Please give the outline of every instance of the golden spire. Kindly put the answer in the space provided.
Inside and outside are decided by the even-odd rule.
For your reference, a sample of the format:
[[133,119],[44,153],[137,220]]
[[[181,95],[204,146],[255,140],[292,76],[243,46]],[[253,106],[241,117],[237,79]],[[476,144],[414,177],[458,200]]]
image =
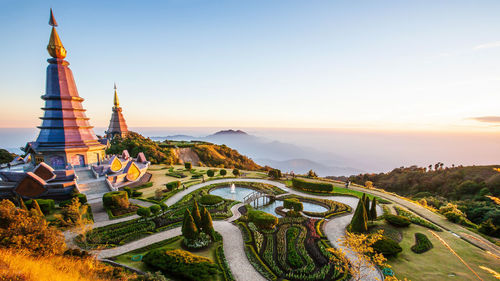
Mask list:
[[52,8],[50,11],[50,16],[49,23],[52,27],[52,29],[47,49],[50,55],[54,58],[64,59],[66,56],[66,51],[63,45],[55,28],[56,25],[57,27],[57,23],[53,15]]
[[119,107],[119,101],[117,93],[117,91],[116,82],[114,85],[114,107]]

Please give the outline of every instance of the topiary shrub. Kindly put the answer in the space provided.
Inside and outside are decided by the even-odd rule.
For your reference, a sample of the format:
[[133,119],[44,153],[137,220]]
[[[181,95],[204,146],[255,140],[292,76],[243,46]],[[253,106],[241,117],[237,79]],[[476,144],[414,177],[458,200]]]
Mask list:
[[142,261],[153,268],[157,269],[177,277],[183,280],[214,280],[219,272],[218,270],[218,266],[214,264],[211,260],[205,257],[199,256],[186,251],[177,249],[175,250],[166,250],[158,249],[149,252],[143,257]]
[[296,198],[287,198],[289,199],[284,199],[284,203],[283,204],[284,208],[288,209],[292,209],[297,212],[303,211],[303,204]]
[[375,251],[382,254],[386,257],[394,256],[398,254],[400,252],[402,252],[402,249],[397,242],[385,236],[382,236],[382,239],[375,242],[372,246]]
[[149,217],[151,214],[151,210],[149,208],[145,207],[142,207],[137,210],[137,215],[138,215],[144,218]]
[[293,178],[292,180],[292,184],[294,188],[296,188],[308,191],[317,192],[329,192],[333,191],[333,185],[329,183],[325,183],[308,181],[301,179],[297,178]]
[[248,217],[249,221],[253,222],[257,227],[264,229],[273,229],[276,225],[278,222],[278,218],[272,215],[265,212],[256,210],[253,210],[248,212]]
[[227,173],[228,172],[224,169],[221,169],[219,172],[219,173],[221,176],[225,176]]
[[239,169],[236,169],[236,168],[232,170],[232,174],[235,176],[239,176],[240,174],[240,173]]
[[220,203],[224,201],[225,200],[221,197],[216,195],[208,194],[207,195],[203,195],[199,200],[199,203],[203,205],[215,205]]
[[174,182],[170,182],[166,184],[166,188],[170,191],[175,190],[173,189],[178,189],[180,187],[181,183],[180,181],[172,181]]
[[216,174],[215,173],[214,170],[209,169],[208,171],[207,169],[207,176],[212,177]]
[[137,191],[134,190],[132,193],[132,197],[138,197],[142,196],[143,192]]
[[389,214],[386,214],[385,216],[385,220],[390,224],[397,227],[406,227],[410,225],[411,223],[411,221],[407,218],[402,216]]
[[191,170],[192,168],[192,163],[190,162],[185,162],[184,165],[186,170]]
[[411,249],[414,252],[418,254],[423,253],[433,248],[433,244],[431,242],[427,237],[427,236],[421,233],[415,233],[415,245],[412,246]]
[[116,208],[120,206],[115,206],[115,202],[118,202],[120,198],[124,200],[128,201],[128,195],[126,191],[111,191],[113,192],[109,192],[103,195],[103,199],[102,197],[104,207],[109,208]]
[[161,211],[161,209],[160,205],[155,205],[157,204],[150,206],[149,208],[152,214],[156,215],[157,214]]

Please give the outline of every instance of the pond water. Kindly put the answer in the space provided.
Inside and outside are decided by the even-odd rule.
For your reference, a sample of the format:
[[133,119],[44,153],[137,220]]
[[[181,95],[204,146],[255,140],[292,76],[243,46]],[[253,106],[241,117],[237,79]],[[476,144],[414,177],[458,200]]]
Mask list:
[[[249,188],[236,186],[235,193],[231,193],[230,186],[226,187],[223,187],[212,190],[210,193],[211,194],[220,196],[224,198],[243,202],[243,198],[254,191]],[[328,199],[343,203],[350,206],[355,209],[359,200],[358,198],[350,196],[329,196]],[[278,216],[275,211],[275,208],[283,205],[283,201],[278,200],[270,204],[263,207],[259,207],[258,209],[274,215]],[[303,202],[304,210],[309,211],[318,212],[322,212],[327,211],[327,208],[319,205],[306,202]],[[379,215],[383,214],[382,208],[377,204],[377,214]]]
[[[215,189],[209,192],[210,194],[217,195],[227,199],[229,199],[243,202],[243,198],[254,191],[253,189],[242,187],[236,186],[235,193],[231,193],[230,187],[224,187]],[[283,206],[283,201],[277,200],[272,203],[258,208],[257,209],[274,215],[279,216],[275,211],[276,207]],[[305,211],[319,212],[323,212],[328,211],[328,209],[320,205],[315,204],[307,202],[303,202],[303,206]]]

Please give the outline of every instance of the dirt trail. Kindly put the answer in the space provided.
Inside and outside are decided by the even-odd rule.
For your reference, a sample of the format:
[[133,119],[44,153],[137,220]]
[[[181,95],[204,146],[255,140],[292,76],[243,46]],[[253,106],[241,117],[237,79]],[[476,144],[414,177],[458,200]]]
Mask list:
[[190,162],[194,165],[198,165],[198,164],[200,161],[200,159],[197,154],[192,148],[188,147],[186,148],[178,148],[174,150],[181,163]]

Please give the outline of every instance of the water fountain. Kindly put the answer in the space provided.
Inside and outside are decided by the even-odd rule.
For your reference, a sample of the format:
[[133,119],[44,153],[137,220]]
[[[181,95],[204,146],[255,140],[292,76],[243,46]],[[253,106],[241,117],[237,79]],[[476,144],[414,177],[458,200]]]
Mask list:
[[236,189],[235,191],[236,188],[234,183],[232,183],[230,188],[230,192],[233,194],[236,193]]

